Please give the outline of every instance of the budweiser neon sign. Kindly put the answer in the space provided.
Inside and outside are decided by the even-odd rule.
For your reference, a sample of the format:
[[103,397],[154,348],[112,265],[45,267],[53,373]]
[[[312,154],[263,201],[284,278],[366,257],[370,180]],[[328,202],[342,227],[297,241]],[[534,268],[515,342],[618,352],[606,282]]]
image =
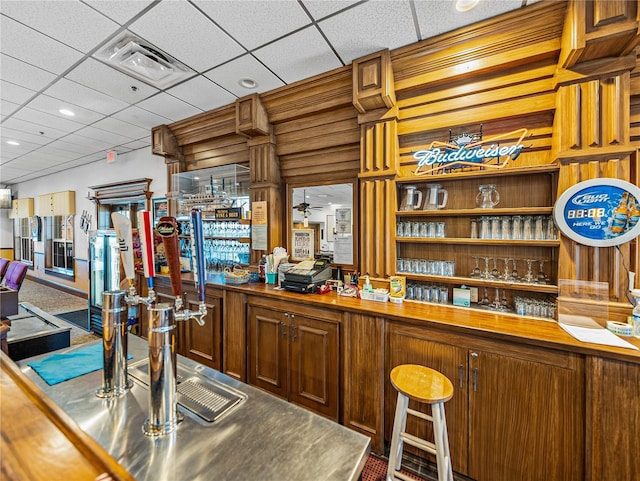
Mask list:
[[[454,138],[450,134],[449,142],[434,141],[427,149],[418,151],[413,154],[414,159],[418,162],[414,175],[424,175],[466,168],[500,169],[517,158],[525,147],[522,142],[528,131],[523,128],[487,139],[482,140],[482,131],[478,134],[463,134]],[[519,136],[515,144],[502,145],[498,142],[503,139],[512,139],[516,136]]]

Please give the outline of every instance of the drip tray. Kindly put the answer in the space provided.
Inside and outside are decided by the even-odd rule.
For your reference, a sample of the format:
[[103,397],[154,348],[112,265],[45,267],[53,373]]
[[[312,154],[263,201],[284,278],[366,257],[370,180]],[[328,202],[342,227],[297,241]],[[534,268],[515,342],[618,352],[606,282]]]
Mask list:
[[[212,423],[219,419],[233,408],[247,399],[245,394],[216,381],[193,374],[178,366],[177,379],[177,400],[178,404],[207,422]],[[134,366],[129,366],[128,374],[143,384],[148,388],[148,363],[145,362]]]

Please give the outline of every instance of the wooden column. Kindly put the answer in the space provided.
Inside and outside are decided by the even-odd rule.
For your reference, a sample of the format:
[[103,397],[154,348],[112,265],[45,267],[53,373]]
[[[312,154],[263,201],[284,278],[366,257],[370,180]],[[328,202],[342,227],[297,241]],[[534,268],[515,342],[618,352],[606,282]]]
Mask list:
[[[236,100],[236,133],[247,138],[247,145],[249,149],[249,157],[251,184],[250,189],[250,199],[252,203],[258,201],[267,201],[267,207],[269,227],[268,238],[268,252],[272,252],[274,247],[283,246],[283,228],[281,208],[282,204],[281,191],[280,165],[275,150],[275,138],[272,132],[272,127],[268,120],[267,112],[257,93]],[[264,252],[252,250],[251,262],[256,263]]]
[[[636,65],[636,52],[631,50],[638,42],[638,2],[617,2],[596,0],[592,2],[572,1],[568,8],[563,37],[559,68],[556,74],[557,101],[554,125],[554,152],[561,164],[558,187],[558,195],[579,182],[602,177],[610,177],[632,182],[632,163],[637,163],[636,148],[630,141],[630,99],[631,91],[630,72]],[[607,319],[624,320],[631,310],[626,294],[628,287],[626,267],[638,263],[631,256],[633,250],[630,243],[608,248],[587,247],[562,236],[560,250],[558,276],[560,283],[562,279],[608,283],[608,308]],[[584,293],[565,292],[561,290],[558,304],[560,312],[567,309],[576,312],[593,313],[592,301],[584,300]]]
[[397,127],[397,114],[392,67],[389,50],[379,52],[353,61],[353,104],[360,113],[358,121],[361,126],[360,205],[360,272],[375,277],[384,277],[395,273],[395,214],[397,201],[395,181],[399,160],[399,151]]
[[172,175],[184,171],[184,158],[182,149],[179,145],[176,137],[170,127],[166,125],[161,125],[156,127],[152,128],[152,153],[155,155],[163,156],[167,167],[166,171],[167,179],[167,197],[169,208],[169,214],[175,216],[177,211],[176,199],[173,196]]

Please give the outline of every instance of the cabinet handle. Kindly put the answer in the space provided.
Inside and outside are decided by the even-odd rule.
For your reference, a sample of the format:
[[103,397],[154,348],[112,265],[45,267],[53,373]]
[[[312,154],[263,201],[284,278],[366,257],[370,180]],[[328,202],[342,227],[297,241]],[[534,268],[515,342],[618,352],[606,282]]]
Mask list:
[[474,392],[477,392],[478,378],[478,368],[474,368],[474,372],[473,387]]
[[284,322],[280,322],[280,334],[283,339],[286,335],[286,331]]
[[477,359],[478,357],[478,353],[474,352],[471,352],[471,356],[473,359]]
[[296,337],[295,331],[296,333],[296,327],[295,325],[291,325],[291,337],[292,341],[295,341]]
[[464,368],[462,364],[460,364],[459,367],[459,379],[460,389],[464,388],[463,387],[463,370]]

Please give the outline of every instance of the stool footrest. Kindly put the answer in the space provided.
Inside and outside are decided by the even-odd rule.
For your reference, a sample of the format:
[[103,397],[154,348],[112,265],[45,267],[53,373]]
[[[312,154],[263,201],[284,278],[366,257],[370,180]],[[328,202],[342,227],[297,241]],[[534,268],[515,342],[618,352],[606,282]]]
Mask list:
[[400,479],[404,481],[415,481],[415,478],[412,478],[398,471],[395,471],[393,474],[393,479]]
[[407,408],[407,413],[425,420],[433,422],[433,417],[425,413],[411,409],[412,408]]
[[436,448],[435,444],[429,441],[424,440],[415,436],[405,432],[401,432],[400,437],[403,441],[410,445],[428,452],[436,456]]

